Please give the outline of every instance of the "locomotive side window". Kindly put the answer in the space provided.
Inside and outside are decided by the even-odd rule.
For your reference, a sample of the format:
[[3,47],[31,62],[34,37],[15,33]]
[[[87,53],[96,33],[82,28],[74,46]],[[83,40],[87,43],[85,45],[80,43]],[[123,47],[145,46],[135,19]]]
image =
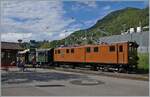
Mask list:
[[66,53],[69,53],[69,49],[66,49]]
[[115,50],[115,46],[110,46],[109,49],[110,52],[114,52]]
[[91,50],[90,47],[87,47],[86,50],[86,52],[90,53]]
[[55,54],[57,54],[57,50],[55,50]]
[[58,50],[58,54],[60,54],[60,50]]
[[123,46],[121,46],[123,45],[119,46],[119,52],[123,52]]
[[98,47],[94,47],[94,52],[98,52]]
[[71,49],[71,53],[74,53],[74,49]]

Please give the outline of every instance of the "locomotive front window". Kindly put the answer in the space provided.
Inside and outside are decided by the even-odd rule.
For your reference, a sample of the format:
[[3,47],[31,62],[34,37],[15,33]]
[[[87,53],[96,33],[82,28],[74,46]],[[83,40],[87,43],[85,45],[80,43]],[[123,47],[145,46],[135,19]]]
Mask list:
[[87,47],[86,50],[86,52],[90,53],[91,50],[90,47]]
[[123,46],[121,46],[123,45],[119,46],[119,52],[123,52]]
[[94,52],[98,52],[98,47],[94,47]]
[[109,49],[110,52],[114,52],[115,50],[115,46],[110,46]]
[[71,53],[74,53],[74,49],[71,49]]
[[69,53],[69,49],[66,49],[66,53]]

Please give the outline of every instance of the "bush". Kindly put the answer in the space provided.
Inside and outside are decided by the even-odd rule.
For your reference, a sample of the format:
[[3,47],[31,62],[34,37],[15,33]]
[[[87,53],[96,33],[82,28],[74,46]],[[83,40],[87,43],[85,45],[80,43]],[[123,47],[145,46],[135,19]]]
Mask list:
[[149,53],[140,53],[138,54],[139,58],[138,65],[138,69],[150,70],[149,69]]

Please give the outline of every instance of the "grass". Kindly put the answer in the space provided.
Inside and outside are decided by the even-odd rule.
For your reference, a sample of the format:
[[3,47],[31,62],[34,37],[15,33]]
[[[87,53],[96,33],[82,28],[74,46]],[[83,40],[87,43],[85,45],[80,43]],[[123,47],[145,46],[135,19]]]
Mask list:
[[139,60],[138,63],[138,69],[149,70],[149,53],[138,53]]

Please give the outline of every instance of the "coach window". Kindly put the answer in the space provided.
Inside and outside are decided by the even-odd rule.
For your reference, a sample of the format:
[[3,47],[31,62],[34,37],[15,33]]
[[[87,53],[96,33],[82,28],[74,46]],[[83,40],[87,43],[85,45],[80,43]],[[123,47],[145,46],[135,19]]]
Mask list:
[[7,57],[10,58],[11,57],[11,53],[9,51]]
[[123,45],[119,46],[119,52],[123,52],[123,46],[121,46]]
[[98,47],[94,47],[94,52],[98,52]]
[[69,53],[69,49],[66,49],[66,53]]
[[110,46],[109,49],[110,52],[114,52],[115,50],[115,46]]
[[86,50],[87,53],[90,53],[91,50],[90,47],[87,47]]
[[74,49],[71,49],[71,53],[74,53]]
[[60,50],[58,50],[58,54],[60,54]]

